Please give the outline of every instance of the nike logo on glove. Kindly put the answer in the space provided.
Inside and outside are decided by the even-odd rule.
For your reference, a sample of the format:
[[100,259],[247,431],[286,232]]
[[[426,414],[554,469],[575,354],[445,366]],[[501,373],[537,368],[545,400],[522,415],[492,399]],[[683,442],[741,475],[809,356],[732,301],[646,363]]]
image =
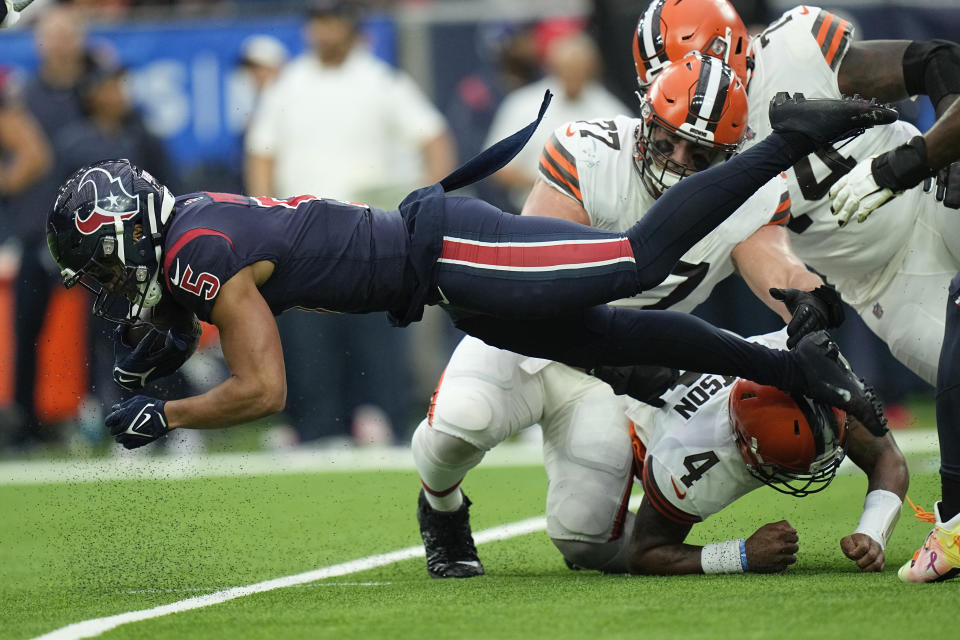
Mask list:
[[[143,437],[153,437],[152,434],[144,433],[139,430],[148,424],[153,416],[148,413],[144,413],[150,408],[156,406],[152,403],[147,403],[141,410],[133,420],[125,432],[126,434],[137,435]],[[162,417],[158,416],[162,424],[163,422]]]

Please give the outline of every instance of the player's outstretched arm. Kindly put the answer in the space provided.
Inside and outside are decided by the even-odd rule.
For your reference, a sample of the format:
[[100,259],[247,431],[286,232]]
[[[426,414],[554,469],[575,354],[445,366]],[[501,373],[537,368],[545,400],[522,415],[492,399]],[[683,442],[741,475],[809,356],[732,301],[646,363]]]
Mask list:
[[662,515],[652,506],[649,498],[645,496],[637,512],[629,546],[628,569],[631,574],[664,575],[673,575],[701,573],[700,556],[701,547],[683,543],[692,526],[675,523]]
[[780,572],[795,562],[798,549],[798,535],[787,521],[766,524],[745,540],[734,540],[700,546],[690,545],[683,542],[691,527],[674,523],[658,512],[645,496],[638,511],[630,544],[629,571],[633,574],[670,575],[705,573],[741,573],[745,571],[764,573]]
[[543,179],[537,179],[524,204],[521,215],[526,216],[533,216],[550,217],[564,219],[590,226],[591,222],[586,210],[580,203],[547,184]]
[[842,93],[856,93],[886,101],[900,100],[909,96],[922,94],[929,96],[938,118],[927,132],[894,149],[862,161],[830,190],[831,205],[842,227],[855,215],[861,223],[876,209],[900,192],[918,185],[926,178],[939,174],[937,197],[950,207],[960,209],[960,124],[960,105],[957,100],[960,90],[960,45],[944,40],[922,41],[881,41],[860,42],[851,46],[838,71],[838,86]]
[[873,437],[858,423],[852,421],[848,434],[848,454],[852,461],[866,473],[868,478],[868,491],[859,523],[855,532],[841,539],[841,550],[865,572],[882,571],[885,565],[885,546],[891,535],[902,508],[902,500],[906,493],[909,482],[909,473],[902,453],[889,433],[881,438]]
[[222,350],[231,373],[228,379],[202,395],[166,402],[165,411],[170,428],[216,428],[241,424],[282,410],[285,406],[286,390],[285,373],[280,339],[275,319],[266,302],[257,288],[255,272],[263,263],[257,263],[241,270],[223,285],[211,314],[211,320],[219,329]]
[[800,258],[794,253],[785,228],[778,225],[767,225],[759,229],[733,249],[731,257],[739,273],[755,295],[788,324],[788,347],[792,348],[806,334],[839,326],[844,318],[839,296],[831,289],[827,289],[819,276],[809,270]]

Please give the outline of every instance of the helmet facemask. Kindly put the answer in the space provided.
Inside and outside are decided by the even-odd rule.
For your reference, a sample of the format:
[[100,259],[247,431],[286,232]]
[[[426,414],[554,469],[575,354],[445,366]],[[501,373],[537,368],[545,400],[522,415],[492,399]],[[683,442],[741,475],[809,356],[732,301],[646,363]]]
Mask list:
[[[731,419],[737,444],[748,471],[752,476],[781,493],[801,497],[822,491],[831,483],[845,456],[846,414],[801,396],[792,396],[796,409],[791,410],[792,415],[781,413],[756,414],[753,418],[734,414],[736,400],[731,399]],[[811,447],[804,455],[784,449],[782,443],[771,440],[774,430],[790,429],[791,416],[793,434]],[[761,417],[773,417],[777,423],[768,425],[770,430],[757,428],[752,422]],[[740,386],[733,389],[732,394],[740,393]]]
[[[747,469],[750,474],[768,486],[781,493],[798,497],[802,497],[822,491],[832,482],[840,465],[845,457],[845,450],[841,447],[837,447],[830,452],[824,455],[823,459],[815,462],[807,472],[791,471],[772,464],[764,464],[758,461],[752,464],[747,463]],[[742,455],[756,455],[755,449],[745,442],[738,440]],[[749,452],[744,454],[745,449]]]
[[[655,115],[637,127],[635,161],[646,188],[652,197],[657,198],[685,177],[724,162],[733,155],[734,151],[724,151],[671,126]],[[686,140],[696,146],[690,153],[690,162],[686,164],[676,161],[671,157],[676,147]]]
[[95,314],[109,321],[125,324],[132,324],[138,321],[141,310],[158,304],[162,293],[157,276],[160,269],[146,265],[125,264],[118,250],[122,243],[118,244],[114,235],[104,235],[100,239],[95,255],[78,272],[65,267],[62,271],[63,284],[68,289],[79,284],[92,293],[95,297],[93,308]]

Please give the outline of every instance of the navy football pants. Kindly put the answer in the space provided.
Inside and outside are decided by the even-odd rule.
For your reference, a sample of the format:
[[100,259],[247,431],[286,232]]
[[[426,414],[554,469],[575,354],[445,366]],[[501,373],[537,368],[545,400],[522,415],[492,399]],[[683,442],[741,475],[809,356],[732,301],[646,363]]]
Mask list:
[[716,167],[689,177],[665,193],[636,225],[624,233],[609,232],[558,219],[509,215],[477,199],[447,196],[443,248],[439,262],[438,286],[459,328],[495,346],[584,367],[600,364],[650,364],[743,377],[791,390],[800,375],[790,355],[750,343],[688,315],[674,312],[615,309],[602,306],[605,302],[634,295],[663,281],[683,254],[725,220],[761,186],[810,150],[792,148],[785,138],[774,133],[749,150]]
[[960,273],[951,282],[947,304],[945,331],[938,367],[936,391],[936,416],[941,458],[940,474],[942,478],[944,493],[944,503],[941,508],[941,514],[946,520],[960,510],[960,306],[957,302],[960,298]]

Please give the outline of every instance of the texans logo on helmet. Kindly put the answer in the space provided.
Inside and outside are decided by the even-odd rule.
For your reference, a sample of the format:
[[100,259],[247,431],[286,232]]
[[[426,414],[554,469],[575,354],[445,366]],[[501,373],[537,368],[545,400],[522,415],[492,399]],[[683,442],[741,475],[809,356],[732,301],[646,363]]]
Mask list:
[[[139,195],[131,195],[122,185],[121,180],[100,167],[94,167],[85,173],[78,184],[77,191],[81,191],[88,183],[93,190],[93,196],[94,207],[90,214],[83,219],[78,214],[75,219],[76,228],[83,234],[88,235],[93,234],[105,225],[113,225],[118,219],[122,221],[129,220],[139,213]],[[109,194],[101,198],[98,191],[97,178],[93,173],[103,173],[109,181]],[[114,191],[115,184],[119,194]]]

